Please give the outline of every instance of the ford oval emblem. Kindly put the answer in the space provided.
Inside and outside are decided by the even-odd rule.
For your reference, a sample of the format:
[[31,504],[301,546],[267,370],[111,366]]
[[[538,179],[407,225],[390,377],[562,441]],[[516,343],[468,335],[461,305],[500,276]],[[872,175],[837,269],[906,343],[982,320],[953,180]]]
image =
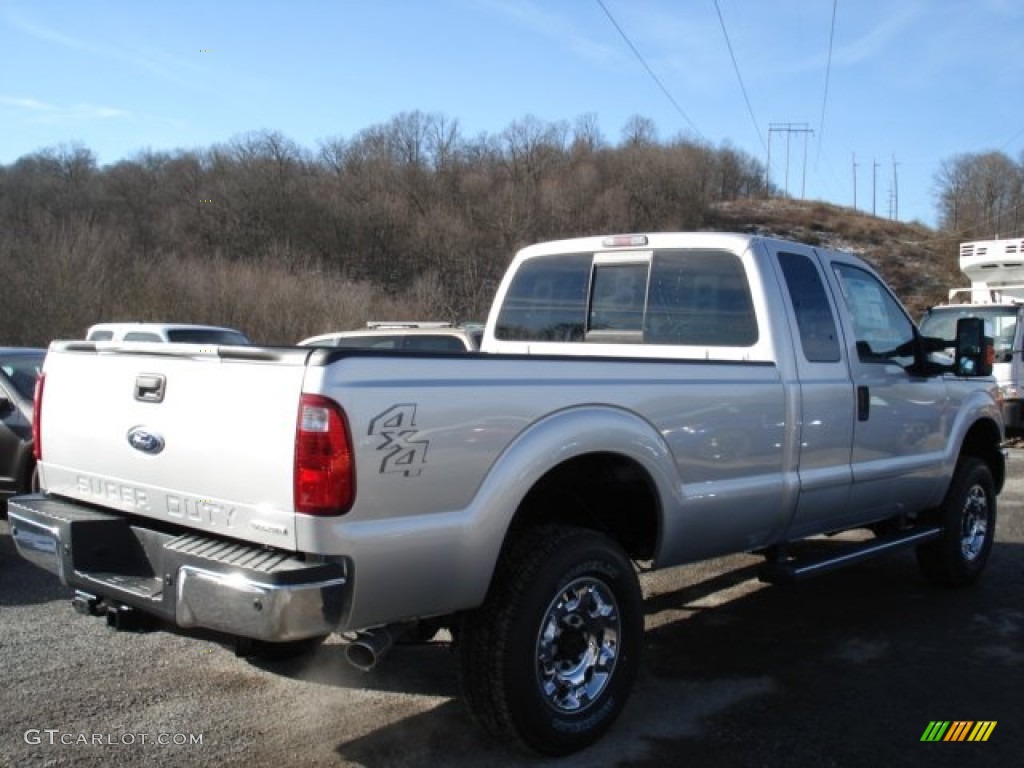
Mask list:
[[155,455],[160,453],[165,448],[165,440],[160,436],[140,426],[130,429],[127,435],[129,444],[135,449],[146,454]]

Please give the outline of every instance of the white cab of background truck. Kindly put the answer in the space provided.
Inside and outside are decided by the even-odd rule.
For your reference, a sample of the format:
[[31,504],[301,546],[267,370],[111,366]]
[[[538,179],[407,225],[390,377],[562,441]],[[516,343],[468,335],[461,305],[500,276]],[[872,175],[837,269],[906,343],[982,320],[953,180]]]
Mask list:
[[970,287],[950,289],[947,304],[930,308],[922,319],[920,332],[927,336],[951,338],[957,319],[964,317],[979,317],[985,319],[987,331],[994,341],[995,357],[993,372],[999,386],[1004,420],[1007,430],[1024,430],[1022,403],[1024,396],[1024,315],[1024,238],[964,242],[960,247],[960,267],[971,283]]

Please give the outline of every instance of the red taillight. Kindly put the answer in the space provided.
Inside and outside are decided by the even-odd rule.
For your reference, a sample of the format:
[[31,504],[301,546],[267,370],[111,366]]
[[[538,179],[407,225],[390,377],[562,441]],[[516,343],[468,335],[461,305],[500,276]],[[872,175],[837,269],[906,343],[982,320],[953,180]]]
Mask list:
[[38,463],[42,458],[42,451],[41,432],[43,392],[45,380],[45,373],[40,373],[35,385],[33,400],[33,421],[32,425],[33,451],[34,458]]
[[305,394],[301,396],[296,429],[294,476],[294,508],[298,512],[314,515],[336,515],[345,513],[353,503],[355,490],[354,463],[347,422],[341,407],[330,399],[316,395]]

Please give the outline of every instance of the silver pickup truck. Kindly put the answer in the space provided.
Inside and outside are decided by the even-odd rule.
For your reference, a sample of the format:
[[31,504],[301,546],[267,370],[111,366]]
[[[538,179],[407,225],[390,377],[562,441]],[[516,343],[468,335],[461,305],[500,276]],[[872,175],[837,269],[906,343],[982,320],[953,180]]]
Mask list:
[[[409,353],[354,350],[53,342],[36,392],[35,445],[43,492],[10,501],[11,530],[19,552],[75,590],[74,606],[126,628],[141,614],[265,643],[290,643],[340,632],[350,637],[349,660],[369,669],[400,632],[447,627],[455,639],[467,703],[486,729],[551,755],[579,750],[606,732],[623,707],[636,674],[642,645],[643,613],[636,563],[665,567],[737,552],[762,552],[766,581],[793,580],[901,547],[914,547],[926,578],[953,587],[974,581],[984,568],[994,537],[997,495],[1004,481],[1003,426],[991,376],[991,345],[979,320],[962,320],[955,340],[925,339],[875,272],[854,256],[756,236],[662,233],[564,240],[527,247],[515,257],[496,295],[479,353]],[[856,527],[875,531],[824,555],[806,556],[801,540]]]

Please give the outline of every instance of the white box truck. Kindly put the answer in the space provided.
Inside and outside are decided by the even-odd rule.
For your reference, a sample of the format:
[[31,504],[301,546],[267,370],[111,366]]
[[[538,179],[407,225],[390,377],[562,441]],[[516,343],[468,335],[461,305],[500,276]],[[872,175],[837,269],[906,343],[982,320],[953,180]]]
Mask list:
[[960,268],[970,281],[970,287],[950,289],[948,303],[930,308],[923,317],[920,326],[922,335],[953,340],[957,319],[964,317],[979,317],[986,321],[986,334],[993,338],[995,355],[993,373],[998,383],[1005,425],[1008,432],[1024,433],[1024,414],[1021,409],[1024,396],[1024,326],[1021,321],[1024,316],[1024,238],[963,242],[960,247]]

